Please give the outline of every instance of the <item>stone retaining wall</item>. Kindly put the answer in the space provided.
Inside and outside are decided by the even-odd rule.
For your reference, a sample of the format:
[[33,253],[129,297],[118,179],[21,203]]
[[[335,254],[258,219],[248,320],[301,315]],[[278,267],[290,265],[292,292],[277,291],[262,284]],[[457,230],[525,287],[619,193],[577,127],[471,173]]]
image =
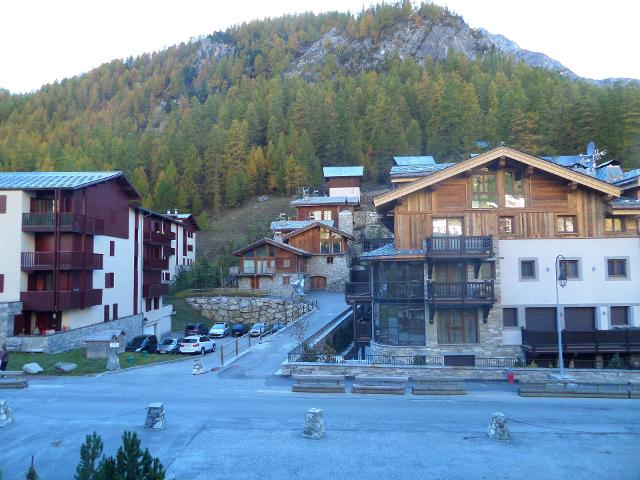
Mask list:
[[[441,367],[407,366],[365,365],[303,363],[305,362],[291,363],[284,362],[281,369],[283,375],[304,374],[332,374],[353,377],[357,375],[386,376],[433,376],[433,378],[456,378],[462,380],[506,380],[506,368],[472,367]],[[624,382],[640,382],[640,370],[588,369],[570,369],[565,372],[579,381],[588,382],[606,381],[613,382],[617,381]],[[558,369],[530,368],[514,368],[515,378],[521,382],[540,381],[547,380],[552,373],[557,373]]]
[[15,302],[6,302],[0,303],[0,346],[5,343],[7,338],[13,334],[14,328],[14,316],[21,313],[22,309],[22,304],[19,300]]
[[215,297],[186,298],[186,302],[199,312],[205,317],[217,322],[244,323],[251,323],[262,322],[266,323],[277,322],[291,322],[314,308],[310,304],[283,299],[255,298]]

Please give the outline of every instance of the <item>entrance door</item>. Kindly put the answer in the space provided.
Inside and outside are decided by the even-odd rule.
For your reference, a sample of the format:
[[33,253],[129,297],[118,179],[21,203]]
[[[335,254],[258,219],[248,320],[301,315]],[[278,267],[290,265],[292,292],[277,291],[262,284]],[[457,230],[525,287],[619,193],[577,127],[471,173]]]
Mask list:
[[311,283],[311,289],[314,290],[324,290],[326,287],[326,277],[320,276],[312,276],[314,277],[310,277]]
[[259,281],[259,277],[251,277],[251,289],[258,289],[260,288]]

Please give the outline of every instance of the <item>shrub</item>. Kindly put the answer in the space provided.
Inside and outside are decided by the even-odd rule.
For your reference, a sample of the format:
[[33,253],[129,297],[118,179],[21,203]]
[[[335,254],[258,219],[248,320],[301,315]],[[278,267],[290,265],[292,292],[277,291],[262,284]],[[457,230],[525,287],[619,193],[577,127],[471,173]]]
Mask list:
[[613,369],[624,369],[624,362],[622,358],[620,357],[619,353],[615,353],[611,358],[607,365],[608,368]]

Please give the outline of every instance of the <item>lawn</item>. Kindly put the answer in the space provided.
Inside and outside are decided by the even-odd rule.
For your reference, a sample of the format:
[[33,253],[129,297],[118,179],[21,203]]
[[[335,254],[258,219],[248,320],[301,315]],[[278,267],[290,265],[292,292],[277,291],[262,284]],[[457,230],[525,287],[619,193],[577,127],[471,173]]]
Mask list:
[[[103,373],[105,370],[107,359],[87,359],[84,349],[75,350],[54,354],[32,353],[25,353],[11,352],[7,370],[21,370],[23,365],[27,363],[38,363],[44,370],[43,375],[81,375]],[[183,356],[171,355],[145,354],[126,352],[119,355],[121,369],[130,368],[134,366],[151,364],[159,362],[179,359]],[[69,373],[63,373],[56,370],[54,366],[58,362],[68,362],[75,363],[79,366],[75,370]],[[129,356],[133,358],[133,362],[128,361]]]

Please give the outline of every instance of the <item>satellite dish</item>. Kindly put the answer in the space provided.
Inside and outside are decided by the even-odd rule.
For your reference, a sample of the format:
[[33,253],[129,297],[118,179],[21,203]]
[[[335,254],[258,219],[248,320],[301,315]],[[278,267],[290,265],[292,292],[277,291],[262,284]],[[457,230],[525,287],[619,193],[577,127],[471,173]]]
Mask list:
[[592,156],[595,150],[595,143],[592,141],[588,143],[586,155],[588,156]]

